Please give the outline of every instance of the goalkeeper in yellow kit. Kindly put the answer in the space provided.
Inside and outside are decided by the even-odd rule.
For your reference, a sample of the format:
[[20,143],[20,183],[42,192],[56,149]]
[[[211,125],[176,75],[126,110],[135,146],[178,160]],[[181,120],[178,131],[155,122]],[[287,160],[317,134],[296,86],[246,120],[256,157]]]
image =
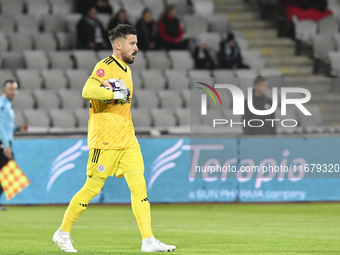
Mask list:
[[[85,184],[72,199],[65,213],[61,226],[53,236],[53,241],[63,252],[78,252],[73,247],[70,233],[72,226],[86,208],[88,204],[101,190],[107,177],[115,175],[119,177],[124,176],[131,192],[131,205],[142,236],[142,244],[141,251],[146,252],[157,252],[172,251],[177,248],[173,245],[167,245],[154,238],[151,227],[150,205],[147,198],[146,185],[144,174],[144,164],[139,144],[136,138],[130,111],[130,100],[133,95],[133,87],[130,68],[126,65],[133,63],[138,50],[137,43],[137,31],[131,25],[119,25],[108,32],[113,51],[112,55],[98,62],[83,89],[82,96],[90,101],[88,136],[88,145],[90,149],[87,167],[87,179]],[[107,86],[107,79],[113,79],[115,87]]]

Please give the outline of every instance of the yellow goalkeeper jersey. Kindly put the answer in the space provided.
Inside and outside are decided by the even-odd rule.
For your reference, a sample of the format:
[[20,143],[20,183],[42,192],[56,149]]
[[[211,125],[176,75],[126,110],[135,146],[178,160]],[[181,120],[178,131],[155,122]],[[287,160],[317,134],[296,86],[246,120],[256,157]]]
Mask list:
[[[88,132],[88,145],[90,148],[105,149],[124,149],[138,144],[135,134],[130,111],[131,101],[133,93],[133,86],[131,76],[131,69],[123,62],[112,55],[98,62],[95,67],[91,75],[85,84],[82,93],[83,98],[90,100]],[[102,100],[109,100],[113,98],[113,92],[102,87],[100,87],[103,82],[108,79],[118,79],[123,79],[126,85],[130,90],[130,101],[124,104],[114,104],[114,102],[105,105]]]

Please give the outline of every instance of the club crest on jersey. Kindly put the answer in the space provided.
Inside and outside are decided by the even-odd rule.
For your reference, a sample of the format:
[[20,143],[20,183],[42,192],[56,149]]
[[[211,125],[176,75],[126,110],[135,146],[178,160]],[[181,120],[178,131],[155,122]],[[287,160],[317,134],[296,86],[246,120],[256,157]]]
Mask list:
[[102,173],[103,172],[104,172],[106,168],[105,167],[104,165],[99,165],[97,168],[98,172]]
[[100,77],[104,77],[105,75],[105,71],[103,69],[99,69],[96,71],[96,75]]

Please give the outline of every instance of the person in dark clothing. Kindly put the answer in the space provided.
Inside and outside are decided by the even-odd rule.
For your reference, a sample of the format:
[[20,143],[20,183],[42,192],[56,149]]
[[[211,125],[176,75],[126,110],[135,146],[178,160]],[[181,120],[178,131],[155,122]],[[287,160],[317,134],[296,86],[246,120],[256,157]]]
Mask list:
[[215,68],[215,64],[211,56],[209,51],[206,46],[206,43],[202,41],[201,41],[197,47],[195,49],[193,55],[195,62],[195,68],[198,69],[213,69]]
[[233,34],[229,32],[227,39],[222,41],[220,44],[220,49],[218,53],[218,57],[220,66],[221,68],[232,69],[247,69],[250,67],[243,63],[242,54],[241,55],[241,50]]
[[167,6],[164,13],[161,17],[158,26],[159,42],[161,47],[167,49],[165,50],[178,49],[186,49],[188,45],[188,41],[187,40],[183,40],[183,29],[177,17],[176,16],[176,11],[175,6],[171,5],[170,5],[168,6]]
[[95,7],[91,7],[88,11],[86,15],[79,21],[77,25],[78,47],[80,49],[91,49],[95,50],[108,49],[108,44],[107,40],[109,40],[104,36],[105,34],[102,23],[97,19],[97,11]]
[[125,10],[124,9],[120,9],[114,18],[111,19],[108,25],[109,30],[113,29],[114,28],[119,24],[124,24],[131,25],[130,21],[127,18],[127,14]]
[[[273,121],[266,121],[266,119],[275,119],[275,114],[273,113],[269,115],[256,115],[249,111],[247,100],[245,100],[245,110],[244,119],[245,123],[244,132],[245,135],[275,135],[276,131],[275,122]],[[272,104],[272,100],[265,95],[266,91],[268,87],[268,83],[266,79],[262,77],[257,77],[254,82],[253,95],[252,94],[253,104],[254,108],[258,110],[267,110],[271,108]],[[248,121],[253,119],[262,120],[263,122],[263,127],[259,121],[254,122],[250,124],[255,126],[260,126],[262,127],[252,127],[248,125]]]
[[96,7],[98,13],[103,13],[112,14],[113,10],[111,6],[108,1],[109,0],[78,0],[77,7],[77,11],[83,13],[81,14],[86,15],[87,10],[88,10],[92,7]]
[[142,17],[136,24],[136,28],[138,32],[138,48],[142,50],[147,50],[154,49],[156,48],[157,30],[157,25],[155,21],[152,18],[150,9],[146,8],[143,12]]

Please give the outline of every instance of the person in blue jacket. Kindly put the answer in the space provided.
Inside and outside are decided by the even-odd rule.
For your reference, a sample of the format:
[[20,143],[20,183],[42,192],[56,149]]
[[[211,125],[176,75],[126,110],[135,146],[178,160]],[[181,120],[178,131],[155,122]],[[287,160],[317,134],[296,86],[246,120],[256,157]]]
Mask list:
[[[14,131],[22,131],[27,130],[28,126],[29,125],[25,124],[19,127],[14,125],[14,121],[15,115],[12,106],[12,102],[15,97],[17,93],[18,85],[15,81],[11,80],[7,80],[3,85],[3,93],[0,98],[0,169],[11,159],[13,159],[12,144]],[[3,191],[2,187],[0,182],[0,198]],[[6,208],[0,204],[0,210],[6,210]]]

